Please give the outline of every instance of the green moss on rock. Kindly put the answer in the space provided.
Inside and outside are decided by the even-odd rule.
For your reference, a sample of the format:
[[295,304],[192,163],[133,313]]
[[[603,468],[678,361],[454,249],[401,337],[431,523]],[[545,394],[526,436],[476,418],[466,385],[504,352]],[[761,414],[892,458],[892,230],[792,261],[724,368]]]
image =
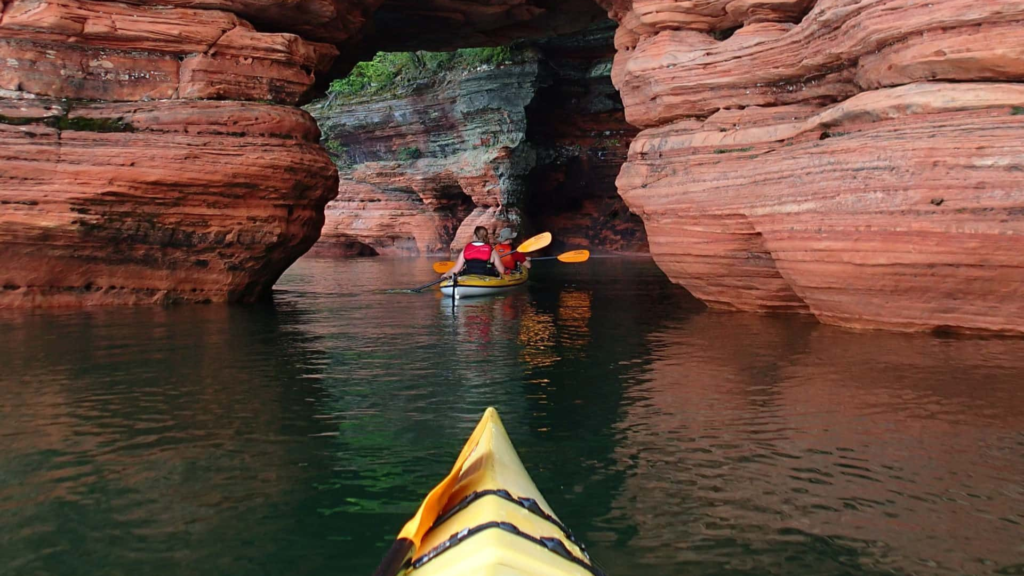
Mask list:
[[418,159],[422,157],[422,152],[418,148],[412,147],[404,147],[399,150],[397,154],[398,160],[403,161],[413,161]]
[[358,63],[345,78],[334,80],[328,89],[332,99],[355,100],[388,93],[420,82],[434,80],[443,74],[461,70],[469,71],[484,67],[497,67],[526,60],[529,56],[525,50],[507,46],[462,49],[451,52],[378,52],[372,60]]

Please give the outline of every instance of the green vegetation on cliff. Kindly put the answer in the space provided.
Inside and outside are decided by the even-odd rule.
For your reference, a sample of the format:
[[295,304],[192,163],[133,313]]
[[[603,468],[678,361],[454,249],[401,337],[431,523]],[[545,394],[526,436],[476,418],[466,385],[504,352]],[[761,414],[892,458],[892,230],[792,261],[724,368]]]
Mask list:
[[523,50],[503,46],[497,47],[460,49],[452,52],[378,52],[372,60],[358,63],[345,78],[334,80],[328,89],[332,99],[355,100],[388,93],[419,82],[436,79],[443,73],[477,70],[482,67],[497,67],[526,60],[529,55]]

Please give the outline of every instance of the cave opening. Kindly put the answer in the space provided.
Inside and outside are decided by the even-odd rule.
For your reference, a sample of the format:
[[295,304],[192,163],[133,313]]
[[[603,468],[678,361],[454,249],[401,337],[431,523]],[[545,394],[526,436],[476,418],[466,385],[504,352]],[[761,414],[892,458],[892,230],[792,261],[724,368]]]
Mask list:
[[438,211],[443,215],[439,220],[438,233],[441,244],[451,246],[461,225],[476,209],[476,205],[470,196],[463,191],[461,187],[456,184],[439,187],[438,193],[439,203]]
[[614,48],[614,25],[608,24],[594,27],[567,40],[558,38],[540,42],[542,54],[539,89],[527,109],[527,139],[536,150],[537,162],[529,173],[525,215],[536,229],[550,230],[555,237],[555,247],[562,249],[586,248],[607,252],[648,252],[648,245],[644,225],[639,217],[631,213],[618,193],[615,181],[638,129],[626,122],[622,101],[610,78]]
[[374,248],[362,242],[349,240],[350,241],[342,241],[322,243],[318,243],[315,247],[314,252],[319,255],[323,256],[356,258],[359,257],[374,257],[379,256],[379,252]]
[[[611,81],[615,23],[603,16],[582,29],[565,35],[441,51],[380,51],[355,64],[347,75],[332,81],[325,97],[307,106],[322,130],[322,143],[334,159],[340,175],[339,197],[327,208],[328,225],[319,243],[345,242],[354,237],[383,254],[446,253],[465,236],[458,231],[466,220],[496,230],[510,225],[525,234],[551,230],[555,249],[587,248],[599,252],[648,252],[643,221],[631,213],[617,192],[615,181],[637,129],[626,122],[622,102]],[[396,203],[386,190],[398,187],[415,192],[419,202]],[[339,217],[359,224],[359,230],[330,225],[330,220]],[[365,225],[368,218],[380,219],[381,226]]]

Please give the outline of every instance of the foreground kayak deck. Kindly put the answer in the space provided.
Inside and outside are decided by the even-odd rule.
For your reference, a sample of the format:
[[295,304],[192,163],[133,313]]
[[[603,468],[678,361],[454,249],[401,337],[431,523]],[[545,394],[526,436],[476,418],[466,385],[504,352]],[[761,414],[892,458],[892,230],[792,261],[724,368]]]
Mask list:
[[500,278],[491,276],[471,275],[461,275],[455,285],[451,279],[446,280],[440,284],[440,290],[446,296],[451,296],[454,289],[456,298],[485,296],[500,293],[517,287],[524,284],[528,281],[529,271],[525,269],[508,274]]
[[382,563],[377,575],[405,574],[412,576],[603,576],[602,572],[594,567],[584,548],[559,521],[524,468],[495,410],[489,407],[449,476],[430,493],[417,514],[403,530],[396,548],[404,541],[413,543],[399,569],[387,571]]

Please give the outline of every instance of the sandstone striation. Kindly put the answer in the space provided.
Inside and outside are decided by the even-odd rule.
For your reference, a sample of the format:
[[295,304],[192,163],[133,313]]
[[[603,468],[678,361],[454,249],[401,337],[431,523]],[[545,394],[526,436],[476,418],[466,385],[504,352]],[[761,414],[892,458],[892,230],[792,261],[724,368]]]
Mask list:
[[[261,32],[232,12],[208,9],[210,3],[180,2],[160,6],[77,0],[5,0],[0,18],[0,181],[0,252],[7,264],[0,275],[0,307],[49,306],[192,301],[251,301],[267,296],[277,277],[318,239],[325,203],[336,194],[336,175],[328,155],[318,146],[319,132],[311,116],[301,111],[264,102],[295,104],[307,98],[318,73],[327,69],[337,52],[335,46],[306,40],[293,34]],[[224,9],[254,4],[222,2]]]
[[307,113],[287,107],[235,102],[174,102],[106,104],[76,104],[38,99],[17,101],[0,100],[0,153],[4,169],[0,173],[0,256],[6,264],[0,272],[0,307],[223,301],[251,301],[266,296],[281,273],[317,240],[323,221],[323,206],[336,190],[337,179],[328,156],[318,145],[319,131]]
[[523,145],[526,128],[525,108],[534,94],[536,83],[536,62],[528,62],[447,78],[439,83],[427,81],[407,92],[336,104],[326,100],[310,108],[324,130],[325,138],[342,174],[338,199],[329,206],[323,243],[363,244],[382,254],[425,254],[446,251],[453,242],[466,243],[474,226],[516,225],[521,218],[519,206],[527,172],[533,164],[533,151]]
[[[6,269],[0,306],[40,306],[165,301],[250,300],[265,296],[279,273],[318,238],[323,205],[338,192],[334,162],[316,143],[320,134],[310,116],[276,106],[302,104],[333,75],[341,75],[362,54],[402,43],[418,48],[490,44],[584,28],[603,14],[591,1],[505,0],[409,3],[402,0],[127,0],[0,0],[0,179],[0,249],[12,265]],[[462,225],[517,221],[522,185],[533,163],[532,149],[522,145],[524,109],[535,84],[485,86],[492,78],[482,77],[466,93],[433,110],[450,119],[462,114],[472,118],[464,135],[443,134],[455,124],[425,124],[441,138],[420,127],[403,134],[402,119],[395,120],[391,137],[398,147],[385,154],[383,140],[362,147],[360,164],[387,165],[403,147],[418,150],[410,168],[403,167],[350,179],[351,200],[393,206],[391,225],[409,232],[392,243],[404,250],[425,251],[445,248]],[[480,93],[506,90],[507,107],[495,106]],[[363,116],[388,117],[386,109],[369,106]],[[347,248],[366,253],[373,249],[355,243]]]
[[617,183],[621,195],[646,224],[653,256],[671,278],[715,308],[812,313],[823,322],[863,328],[1024,332],[1024,147],[1024,86],[1012,83],[1024,80],[1024,5],[1006,2],[853,0],[660,2],[607,0],[602,3],[620,23],[613,79],[622,94],[627,120],[645,129],[634,141]]
[[303,100],[315,81],[315,72],[327,70],[338,51],[334,46],[304,40],[299,35],[259,33],[249,23],[230,13],[210,10],[154,8],[85,0],[14,0],[7,3],[0,22],[0,56],[7,64],[0,72],[0,89],[59,98],[124,101],[180,98],[258,100],[293,103]]

